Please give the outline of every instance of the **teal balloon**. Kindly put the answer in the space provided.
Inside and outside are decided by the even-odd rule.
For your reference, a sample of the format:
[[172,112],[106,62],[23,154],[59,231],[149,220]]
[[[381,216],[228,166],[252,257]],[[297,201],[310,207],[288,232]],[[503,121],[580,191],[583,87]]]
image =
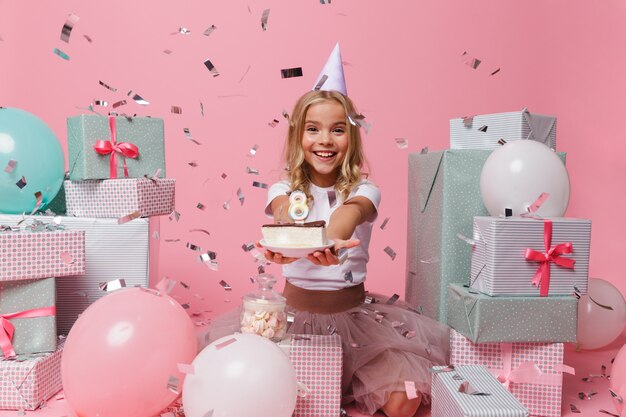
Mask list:
[[44,209],[55,197],[63,183],[65,166],[63,151],[59,142],[53,131],[41,120],[29,112],[13,108],[0,108],[0,213],[13,214],[30,213],[36,208],[37,204],[36,192],[42,192],[42,203],[39,209]]

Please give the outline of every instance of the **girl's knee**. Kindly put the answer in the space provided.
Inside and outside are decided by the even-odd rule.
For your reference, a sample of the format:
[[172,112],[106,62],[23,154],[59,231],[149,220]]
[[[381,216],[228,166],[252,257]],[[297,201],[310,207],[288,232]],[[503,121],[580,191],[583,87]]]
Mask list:
[[396,391],[391,393],[390,397],[386,404],[382,407],[382,411],[389,417],[413,417],[417,411],[421,402],[422,397],[420,393],[417,398],[409,399],[404,391]]

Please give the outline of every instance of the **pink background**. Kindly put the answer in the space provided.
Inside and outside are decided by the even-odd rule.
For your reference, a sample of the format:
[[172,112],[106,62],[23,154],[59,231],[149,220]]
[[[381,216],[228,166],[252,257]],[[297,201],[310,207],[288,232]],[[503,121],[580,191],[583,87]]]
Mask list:
[[[104,115],[117,100],[129,101],[117,111],[165,118],[168,177],[177,178],[177,210],[182,214],[179,223],[161,218],[160,276],[185,282],[191,288],[176,287],[174,295],[191,304],[191,311],[221,312],[234,306],[242,295],[253,288],[249,278],[257,272],[253,257],[242,250],[242,244],[259,239],[266,191],[252,186],[253,180],[272,184],[281,174],[280,158],[285,130],[282,110],[290,111],[294,100],[311,86],[336,41],[341,43],[349,93],[373,127],[364,140],[375,180],[384,194],[371,246],[369,289],[404,295],[406,255],[407,154],[427,146],[432,150],[448,148],[449,119],[466,115],[519,110],[527,106],[531,111],[558,116],[557,149],[567,152],[572,196],[567,216],[593,219],[591,275],[613,282],[625,293],[622,240],[626,233],[624,179],[626,175],[624,129],[620,122],[626,107],[626,60],[622,52],[626,29],[626,5],[619,0],[502,2],[484,1],[379,1],[337,0],[325,5],[318,0],[214,1],[124,1],[92,2],[61,0],[53,2],[0,0],[0,105],[28,110],[46,121],[66,148],[66,116],[79,114],[95,99],[108,101],[109,108],[96,107]],[[187,242],[218,253],[219,271],[213,271],[196,261],[198,253],[185,248]],[[61,29],[70,12],[80,17],[67,44],[59,39]],[[304,77],[281,79],[280,69],[302,66]],[[483,61],[476,71],[464,64],[463,51]],[[141,107],[125,94],[131,90],[151,103]],[[209,58],[221,75],[214,78],[202,63]],[[263,9],[270,9],[267,31],[260,28]],[[57,47],[72,57],[68,62],[52,53]],[[398,149],[395,138],[407,138],[409,149]],[[187,140],[182,129],[189,128],[200,147]],[[388,245],[398,254],[394,261],[382,250]],[[222,279],[234,288],[228,293],[218,284]],[[182,116],[170,112],[171,105],[182,106]],[[99,80],[119,90],[114,93],[97,84]],[[242,206],[236,196],[238,187],[246,197]],[[202,34],[212,24],[218,28],[208,37]],[[246,173],[246,166],[260,170],[259,176]],[[378,227],[387,216],[390,220],[384,231]],[[181,25],[192,32],[187,35],[177,33]],[[274,128],[268,125],[274,118],[281,122]],[[207,229],[208,236],[189,229]],[[258,143],[256,157],[248,152]],[[200,202],[207,207],[202,211],[195,206]],[[280,274],[275,265],[267,270]]]

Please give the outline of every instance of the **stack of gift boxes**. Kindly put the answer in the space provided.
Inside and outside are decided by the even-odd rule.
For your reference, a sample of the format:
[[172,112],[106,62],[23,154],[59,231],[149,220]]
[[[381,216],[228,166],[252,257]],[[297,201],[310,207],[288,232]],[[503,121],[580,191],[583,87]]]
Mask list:
[[[11,340],[18,359],[1,361],[0,409],[34,409],[61,389],[60,367],[62,344],[56,347],[56,336],[67,334],[78,317],[88,306],[107,293],[102,288],[118,286],[148,286],[151,266],[155,260],[149,258],[150,230],[148,217],[171,214],[174,210],[175,180],[158,178],[165,175],[164,133],[162,118],[82,115],[68,118],[68,132],[69,176],[55,204],[57,217],[0,215],[4,231],[0,232],[0,311],[4,328],[0,333],[0,346],[6,347],[7,338]],[[24,316],[23,311],[45,308],[48,316]],[[54,351],[41,357],[31,358],[21,355]],[[49,311],[56,299],[56,311]]]
[[[536,140],[555,150],[556,144],[556,121],[554,117],[531,114],[525,110],[450,120],[451,150],[411,154],[409,158],[409,217],[406,298],[425,314],[451,326],[451,367],[437,370],[433,375],[433,416],[453,415],[464,407],[482,409],[487,416],[509,400],[507,396],[512,394],[531,415],[553,417],[561,416],[562,374],[574,371],[563,364],[563,342],[576,342],[577,300],[575,293],[587,293],[591,224],[589,220],[566,218],[541,218],[537,216],[491,217],[482,202],[479,185],[482,168],[489,155],[503,143],[518,140]],[[469,395],[461,387],[469,377],[463,373],[479,372],[476,385],[486,377],[496,379],[506,390],[498,394],[496,403]],[[565,154],[557,153],[564,163]]]

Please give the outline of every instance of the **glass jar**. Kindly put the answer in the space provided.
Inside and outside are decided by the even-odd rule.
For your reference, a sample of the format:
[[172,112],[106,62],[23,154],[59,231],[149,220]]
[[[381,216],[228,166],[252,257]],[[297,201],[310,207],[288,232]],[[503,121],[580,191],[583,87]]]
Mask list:
[[259,274],[256,279],[258,284],[258,288],[256,292],[247,294],[243,297],[243,305],[240,322],[241,332],[255,334],[265,337],[273,341],[280,341],[285,336],[287,324],[286,305],[286,299],[272,289],[277,280],[270,274]]

